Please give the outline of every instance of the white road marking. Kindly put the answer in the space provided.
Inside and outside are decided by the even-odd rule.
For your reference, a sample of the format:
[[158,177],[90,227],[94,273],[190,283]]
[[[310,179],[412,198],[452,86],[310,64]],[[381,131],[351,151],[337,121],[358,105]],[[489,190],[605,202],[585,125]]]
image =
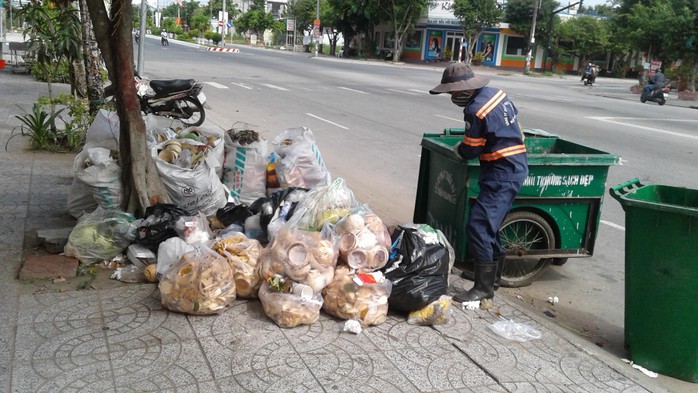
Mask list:
[[402,94],[413,95],[417,95],[414,93],[410,93],[412,92],[407,91],[392,89],[385,89],[388,91],[394,92]]
[[[698,140],[698,135],[694,135],[681,133],[667,130],[660,129],[655,127],[651,127],[633,124],[615,120],[613,119],[623,119],[642,120],[646,120],[651,121],[656,123],[660,119],[649,119],[627,118],[601,117],[587,117],[587,118],[604,122],[646,130],[656,133],[664,134]],[[694,120],[664,119],[660,121],[681,121],[698,122]]]
[[600,223],[607,225],[613,228],[618,229],[622,231],[625,231],[625,227],[622,226],[605,220],[600,220]]
[[353,89],[346,87],[339,86],[338,89],[341,89],[358,93],[365,94],[370,94],[367,92],[358,90],[354,89]]
[[347,130],[349,130],[349,128],[333,122],[315,115],[310,113],[306,113],[306,115],[310,116],[319,120],[323,121],[341,128]]
[[240,87],[250,90],[253,88],[251,87],[241,83],[232,83],[232,84],[237,86]]
[[529,95],[515,94],[517,95],[512,95],[513,98],[517,98],[517,99],[521,97],[537,99],[556,101],[578,101],[578,99],[571,98],[559,96],[548,96],[543,94],[539,95]]
[[434,115],[434,116],[445,119],[450,120],[451,120],[463,123],[464,121],[464,119],[457,119],[445,116],[439,115]]
[[214,82],[203,82],[213,87],[221,89],[228,89],[228,87],[224,85]]
[[288,91],[288,89],[278,86],[270,84],[263,84],[261,85],[266,86],[270,88],[279,90],[284,91]]

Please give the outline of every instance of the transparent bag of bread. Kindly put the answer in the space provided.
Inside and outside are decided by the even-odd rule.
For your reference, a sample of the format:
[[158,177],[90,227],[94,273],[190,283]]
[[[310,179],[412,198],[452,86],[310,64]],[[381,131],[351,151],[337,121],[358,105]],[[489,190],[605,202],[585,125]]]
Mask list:
[[211,248],[223,256],[224,256],[233,269],[236,288],[237,297],[246,298],[257,298],[261,282],[257,267],[263,249],[258,240],[250,239],[241,232],[229,232],[221,237],[216,239]]
[[236,299],[236,290],[233,269],[225,258],[202,243],[193,244],[193,250],[184,254],[161,279],[158,286],[160,291],[162,305],[169,310],[195,315],[204,315],[220,313]]
[[354,269],[376,270],[385,266],[388,262],[391,243],[390,233],[381,219],[369,209],[367,205],[362,205],[338,221],[335,227],[340,261],[344,262]]
[[262,304],[265,314],[279,326],[289,328],[301,325],[308,325],[312,324],[318,320],[323,301],[321,294],[315,293],[310,300],[303,300],[301,296],[290,292],[275,292],[265,280],[260,287],[259,298]]

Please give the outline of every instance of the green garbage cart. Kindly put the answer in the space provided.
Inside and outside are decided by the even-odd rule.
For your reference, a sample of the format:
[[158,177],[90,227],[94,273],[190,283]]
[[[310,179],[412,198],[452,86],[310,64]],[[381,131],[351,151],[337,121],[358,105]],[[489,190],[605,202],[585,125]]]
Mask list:
[[637,178],[609,189],[610,194],[620,202],[625,212],[625,343],[631,354],[633,362],[655,372],[692,382],[698,382],[698,287],[698,190],[660,185],[642,185]]
[[[550,263],[563,264],[571,257],[587,257],[593,254],[603,197],[606,191],[606,182],[609,166],[620,164],[620,158],[616,155],[578,144],[541,130],[528,129],[524,131],[529,164],[529,174],[500,229],[500,238],[508,254],[502,277],[502,286],[517,287],[528,285],[536,279]],[[479,159],[464,161],[453,153],[453,146],[463,138],[463,128],[446,129],[440,134],[424,134],[421,144],[422,148],[413,222],[426,223],[441,230],[453,245],[459,267],[472,273],[472,261],[468,260],[466,225],[471,205],[479,193],[478,181],[480,168]]]

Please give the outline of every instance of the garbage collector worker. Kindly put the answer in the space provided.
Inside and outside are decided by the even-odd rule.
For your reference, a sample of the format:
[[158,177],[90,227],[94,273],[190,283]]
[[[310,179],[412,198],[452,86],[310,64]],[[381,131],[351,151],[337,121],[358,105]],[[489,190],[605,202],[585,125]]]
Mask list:
[[465,124],[464,138],[453,149],[458,157],[467,160],[479,157],[481,170],[478,182],[481,191],[471,208],[467,225],[467,234],[469,253],[474,262],[474,287],[468,291],[460,293],[453,297],[453,301],[462,302],[476,301],[493,298],[495,289],[499,287],[506,254],[500,243],[498,234],[500,227],[528,173],[527,154],[517,116],[518,111],[505,92],[497,88],[487,86],[490,79],[479,76],[475,76],[471,68],[464,63],[454,63],[445,69],[440,84],[431,90],[431,94],[449,93],[454,104],[463,108]]

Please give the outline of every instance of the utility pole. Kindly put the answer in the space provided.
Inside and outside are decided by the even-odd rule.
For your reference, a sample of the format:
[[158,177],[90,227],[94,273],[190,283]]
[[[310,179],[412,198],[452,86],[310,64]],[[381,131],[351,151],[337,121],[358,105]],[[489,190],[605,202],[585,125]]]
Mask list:
[[535,36],[536,22],[538,10],[540,6],[541,0],[535,0],[532,24],[530,35],[530,39],[528,51],[526,57],[524,68],[524,74],[528,74],[530,71],[530,62],[531,62],[533,46],[535,42]]
[[318,35],[318,34],[320,27],[319,23],[320,19],[320,0],[317,0],[316,10],[316,14],[317,32],[314,31],[316,37],[315,53],[315,57],[318,57],[319,53],[319,44],[321,35]]
[[223,0],[222,5],[222,16],[223,24],[221,29],[222,35],[222,39],[223,47],[225,47],[225,38],[227,25],[227,21],[226,14],[227,16],[226,9],[226,0]]

